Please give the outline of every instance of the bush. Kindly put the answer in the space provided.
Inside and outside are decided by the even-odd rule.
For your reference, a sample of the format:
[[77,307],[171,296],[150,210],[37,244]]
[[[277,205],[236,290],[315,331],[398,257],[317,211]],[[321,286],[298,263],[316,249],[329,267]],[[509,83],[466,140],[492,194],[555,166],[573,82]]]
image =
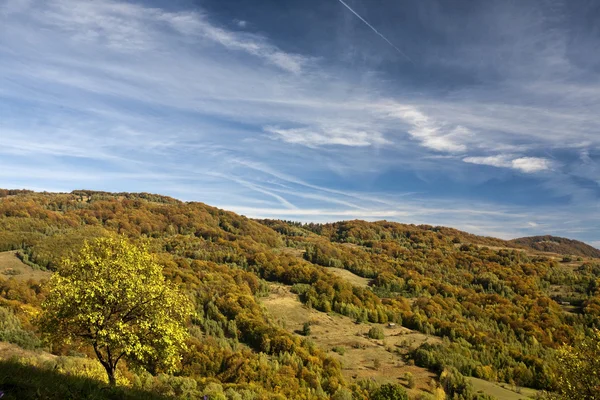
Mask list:
[[406,384],[408,388],[412,389],[413,388],[416,386],[414,376],[411,372],[406,372],[404,375],[404,379],[406,380]]
[[332,350],[340,355],[344,355],[346,350],[345,347],[341,346],[334,346],[332,349]]
[[33,349],[40,346],[40,340],[31,332],[24,330],[18,318],[14,315],[12,311],[6,308],[0,307],[0,341],[4,341],[16,344],[26,349]]
[[309,336],[311,333],[310,323],[309,322],[305,322],[301,331],[301,334],[304,336]]
[[368,337],[372,339],[380,339],[378,340],[384,339],[385,336],[382,328],[378,326],[373,326],[369,331],[368,333]]
[[353,399],[352,392],[347,389],[343,388],[341,388],[332,396],[332,400],[351,400]]
[[382,385],[371,393],[370,399],[375,400],[408,400],[408,396],[404,388],[399,385],[395,384],[385,384]]

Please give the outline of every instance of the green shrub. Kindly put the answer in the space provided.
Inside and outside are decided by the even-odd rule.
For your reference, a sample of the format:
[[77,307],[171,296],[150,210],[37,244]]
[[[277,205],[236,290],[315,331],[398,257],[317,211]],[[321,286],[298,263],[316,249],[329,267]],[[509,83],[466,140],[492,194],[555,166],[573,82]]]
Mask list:
[[309,336],[311,333],[310,323],[309,322],[305,322],[303,325],[303,327],[300,333],[304,336]]
[[404,380],[405,378],[407,387],[411,389],[415,387],[416,383],[415,382],[414,375],[410,372],[406,372],[404,375]]
[[395,384],[384,384],[379,387],[372,392],[370,398],[372,400],[408,400],[408,396],[404,388],[399,385]]
[[369,330],[368,335],[368,337],[372,339],[380,339],[378,340],[384,339],[384,332],[382,328],[378,326],[374,326]]
[[4,341],[16,344],[26,349],[32,349],[40,347],[40,340],[31,332],[25,330],[22,326],[18,318],[14,315],[12,311],[4,307],[0,307],[0,341]]

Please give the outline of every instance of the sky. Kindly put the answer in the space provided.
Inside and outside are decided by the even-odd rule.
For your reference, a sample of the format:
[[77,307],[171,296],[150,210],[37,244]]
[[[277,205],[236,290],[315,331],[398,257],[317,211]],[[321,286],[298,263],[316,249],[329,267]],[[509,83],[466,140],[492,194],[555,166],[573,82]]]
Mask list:
[[0,187],[67,192],[76,189],[159,193],[187,201],[199,201],[253,217],[319,222],[358,219],[450,226],[478,234],[504,238],[548,234],[578,239],[600,248],[600,2],[593,0],[532,1],[502,0],[227,0],[120,1],[116,0],[0,0]]

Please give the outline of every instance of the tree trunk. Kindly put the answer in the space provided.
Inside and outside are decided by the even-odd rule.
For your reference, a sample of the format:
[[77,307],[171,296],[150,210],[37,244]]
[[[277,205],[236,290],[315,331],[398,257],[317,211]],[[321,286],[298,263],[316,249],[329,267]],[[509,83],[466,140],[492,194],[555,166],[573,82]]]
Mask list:
[[105,365],[105,369],[107,373],[110,386],[116,386],[115,371],[115,369],[107,365]]
[[110,386],[116,386],[115,372],[116,368],[117,361],[113,363],[110,354],[110,349],[108,349],[108,360],[105,360],[98,348],[98,344],[94,342],[93,345],[94,350],[98,359],[104,368],[107,374]]

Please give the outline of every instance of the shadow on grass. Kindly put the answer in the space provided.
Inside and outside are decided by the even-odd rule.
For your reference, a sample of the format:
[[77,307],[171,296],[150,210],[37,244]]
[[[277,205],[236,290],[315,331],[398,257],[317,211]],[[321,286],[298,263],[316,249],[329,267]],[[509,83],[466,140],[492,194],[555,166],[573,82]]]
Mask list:
[[37,400],[58,400],[81,399],[94,400],[99,399],[121,400],[165,400],[168,398],[156,394],[133,389],[120,387],[114,388],[96,380],[68,375],[59,373],[53,370],[30,366],[11,361],[1,360],[0,365],[0,393],[3,393],[2,400],[26,399]]

